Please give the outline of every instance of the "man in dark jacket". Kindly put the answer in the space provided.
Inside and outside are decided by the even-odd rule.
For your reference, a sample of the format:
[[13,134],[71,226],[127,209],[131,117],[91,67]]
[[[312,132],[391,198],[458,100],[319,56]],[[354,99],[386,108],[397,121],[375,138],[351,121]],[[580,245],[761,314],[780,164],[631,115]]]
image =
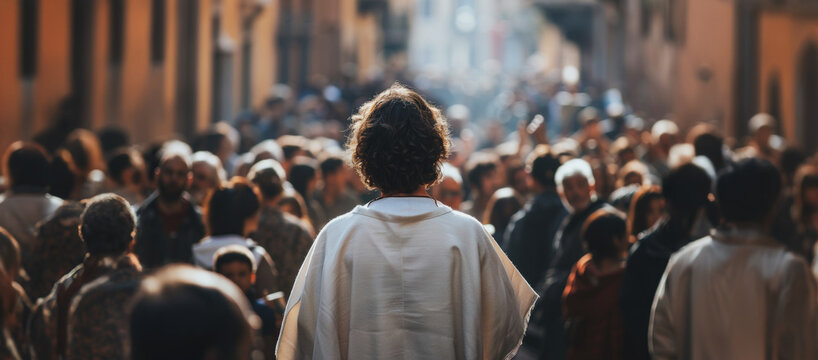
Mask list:
[[661,220],[651,229],[632,247],[626,266],[621,291],[620,303],[622,307],[625,330],[624,354],[626,359],[650,359],[648,344],[648,331],[650,320],[651,309],[656,291],[671,255],[693,240],[691,235],[694,225],[703,212],[711,189],[711,181],[704,170],[693,164],[686,164],[672,170],[663,181],[662,193],[665,198],[669,215]]
[[536,193],[533,199],[520,211],[513,216],[503,242],[503,247],[507,255],[529,284],[536,285],[542,280],[553,254],[553,239],[560,224],[567,213],[560,199],[554,179],[554,175],[560,165],[559,161],[549,150],[548,146],[542,146],[535,150],[527,167],[527,171],[533,180],[533,187]]
[[170,263],[192,263],[192,246],[204,237],[205,232],[200,213],[189,199],[186,190],[190,182],[191,174],[190,168],[191,161],[189,148],[185,144],[174,141],[163,146],[160,164],[156,171],[157,191],[146,199],[137,212],[138,219],[135,252],[146,269],[154,268]]
[[581,241],[581,234],[582,226],[587,218],[598,209],[605,207],[612,208],[596,198],[594,187],[595,183],[592,168],[585,160],[575,159],[567,162],[558,169],[555,175],[555,179],[561,199],[570,213],[562,222],[554,238],[553,247],[553,256],[543,282],[539,288],[541,298],[537,315],[537,322],[542,325],[545,333],[545,343],[540,357],[546,359],[564,359],[566,355],[566,348],[564,324],[562,317],[562,294],[572,268],[586,252]]

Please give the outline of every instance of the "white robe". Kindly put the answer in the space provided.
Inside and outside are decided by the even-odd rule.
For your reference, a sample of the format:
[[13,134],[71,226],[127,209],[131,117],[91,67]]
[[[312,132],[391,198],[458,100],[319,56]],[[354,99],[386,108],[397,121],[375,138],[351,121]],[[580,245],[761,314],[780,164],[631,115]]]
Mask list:
[[530,313],[537,296],[477,220],[430,199],[420,198],[385,198],[360,207],[328,223],[319,234],[297,276],[287,307],[277,349],[278,359],[510,359],[520,346]]

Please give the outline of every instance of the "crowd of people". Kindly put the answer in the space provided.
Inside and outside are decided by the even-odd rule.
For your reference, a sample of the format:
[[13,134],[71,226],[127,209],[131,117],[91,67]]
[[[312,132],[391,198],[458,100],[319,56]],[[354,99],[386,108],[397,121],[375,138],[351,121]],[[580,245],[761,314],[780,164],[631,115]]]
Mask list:
[[[750,136],[741,145],[705,123],[684,130],[671,120],[649,121],[637,117],[619,102],[591,101],[569,106],[527,95],[525,86],[506,95],[500,112],[509,114],[487,122],[462,105],[409,112],[404,87],[389,89],[400,94],[380,116],[407,123],[445,119],[445,148],[428,147],[428,136],[394,122],[375,123],[372,130],[359,128],[382,103],[362,102],[377,91],[348,92],[329,87],[316,94],[296,96],[280,88],[258,112],[245,114],[231,122],[222,122],[186,141],[179,138],[152,144],[133,144],[120,129],[48,131],[30,141],[16,141],[4,153],[0,186],[0,359],[274,359],[279,335],[287,331],[285,312],[293,316],[291,297],[302,298],[300,320],[312,305],[314,318],[335,317],[321,312],[356,300],[355,294],[306,288],[298,279],[315,267],[314,243],[362,238],[388,260],[394,254],[377,246],[380,236],[410,236],[387,227],[355,236],[355,225],[334,220],[352,211],[376,218],[385,197],[399,194],[432,197],[434,206],[459,211],[457,217],[439,217],[435,229],[411,232],[432,238],[471,227],[463,214],[476,218],[497,249],[496,267],[507,259],[540,298],[530,311],[521,303],[490,308],[495,322],[520,317],[526,337],[501,342],[521,359],[817,358],[818,347],[818,157],[788,145],[776,133],[776,120],[764,113],[749,119]],[[443,359],[506,356],[492,351],[492,337],[480,338],[452,339],[468,351],[439,354]],[[379,283],[361,272],[354,275],[348,258],[341,257],[318,268],[330,282],[357,278]],[[397,290],[383,278],[381,288],[351,285],[359,297]],[[309,351],[288,349],[288,356],[320,358],[326,342]],[[424,281],[447,292],[454,278],[433,276]],[[366,345],[373,352],[402,334],[380,333],[390,341]],[[431,171],[403,166],[406,161],[432,166]],[[409,325],[384,320],[382,330]],[[526,288],[511,279],[519,300]],[[418,217],[402,216],[400,222],[415,222]],[[453,295],[448,301],[473,301]],[[484,271],[467,264],[464,271]],[[441,342],[428,334],[428,343]]]

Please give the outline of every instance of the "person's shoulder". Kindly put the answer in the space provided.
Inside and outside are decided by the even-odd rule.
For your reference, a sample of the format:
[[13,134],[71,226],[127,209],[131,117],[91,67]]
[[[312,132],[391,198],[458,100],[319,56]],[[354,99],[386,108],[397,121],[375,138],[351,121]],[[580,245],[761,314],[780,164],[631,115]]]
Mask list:
[[713,238],[709,236],[704,237],[693,241],[684,246],[676,252],[671,255],[670,260],[667,267],[668,271],[677,271],[681,268],[689,268],[695,266],[699,261],[701,255],[704,254],[709,253],[715,245]]

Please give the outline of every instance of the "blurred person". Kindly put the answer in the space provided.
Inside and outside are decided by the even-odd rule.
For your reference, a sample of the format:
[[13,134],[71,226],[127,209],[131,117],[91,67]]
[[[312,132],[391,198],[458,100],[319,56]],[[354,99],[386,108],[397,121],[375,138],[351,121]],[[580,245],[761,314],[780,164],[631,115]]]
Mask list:
[[812,164],[805,164],[799,168],[795,175],[794,192],[794,199],[790,213],[795,223],[796,234],[792,249],[795,254],[802,255],[810,265],[814,262],[818,253],[818,165]]
[[504,187],[496,191],[491,197],[489,201],[485,212],[481,220],[485,224],[490,233],[498,244],[502,243],[504,234],[512,216],[520,210],[525,202],[522,196],[512,188],[508,187]]
[[12,304],[16,302],[16,293],[13,287],[13,275],[9,275],[5,268],[5,264],[0,259],[0,359],[7,360],[20,360],[22,358],[18,349],[20,345],[16,344],[11,331],[6,324],[13,318]]
[[648,167],[645,164],[638,160],[630,161],[620,168],[617,174],[616,185],[616,189],[631,185],[635,185],[640,186],[650,184],[649,176],[650,176]]
[[246,177],[249,172],[249,170],[255,162],[256,155],[251,152],[247,152],[238,156],[235,163],[235,167],[232,176]]
[[348,144],[355,168],[368,186],[380,189],[383,197],[332,221],[322,230],[299,273],[288,304],[277,352],[278,359],[309,358],[343,358],[370,359],[395,357],[492,359],[513,357],[524,333],[526,318],[536,296],[477,221],[431,199],[425,189],[438,180],[440,165],[448,155],[449,143],[447,127],[439,111],[431,107],[417,94],[399,85],[395,85],[364,105],[353,118],[352,133]]
[[115,125],[110,125],[101,129],[96,133],[104,159],[108,159],[121,148],[125,148],[131,146],[129,135],[127,131],[120,127]]
[[212,191],[220,186],[220,184],[226,181],[226,174],[218,157],[211,153],[204,151],[199,151],[192,155],[192,163],[191,167],[192,179],[190,187],[190,191],[191,199],[196,206],[202,206],[208,194]]
[[430,193],[433,198],[448,206],[454,210],[460,210],[463,200],[463,195],[462,178],[458,169],[447,162],[441,166],[441,181],[431,187]]
[[126,148],[118,151],[111,156],[107,164],[110,193],[111,192],[121,196],[134,206],[139,206],[143,200],[143,185],[146,180],[145,175],[145,165],[140,153],[133,149]]
[[480,219],[484,213],[488,202],[492,194],[502,186],[503,178],[503,173],[499,170],[501,166],[499,159],[495,154],[486,152],[479,152],[472,155],[466,165],[466,171],[468,183],[470,191],[469,200],[462,203],[461,206],[463,212],[476,218]]
[[210,151],[219,157],[225,170],[229,174],[233,174],[235,167],[235,163],[238,157],[237,152],[239,149],[241,136],[238,130],[231,124],[225,121],[220,121],[215,123],[212,128],[214,132],[224,135],[225,142],[223,141],[217,151]]
[[638,158],[636,153],[635,146],[629,138],[625,136],[621,136],[614,141],[611,145],[610,150],[610,155],[614,156],[616,160],[616,164],[619,166],[624,166],[628,163]]
[[99,139],[96,134],[86,129],[76,129],[69,134],[65,142],[64,147],[71,155],[78,175],[78,179],[73,193],[71,199],[76,200],[88,198],[98,194],[104,191],[105,172],[105,161]]
[[[92,197],[82,214],[79,229],[80,236],[85,244],[87,254],[83,262],[66,274],[56,283],[48,296],[39,300],[29,328],[33,347],[38,359],[52,359],[65,358],[68,342],[69,314],[72,302],[85,286],[104,276],[121,271],[141,271],[140,262],[131,251],[134,239],[135,221],[133,210],[124,198],[108,193]],[[121,308],[111,312],[121,312]]]
[[623,323],[619,299],[619,293],[625,266],[625,260],[628,244],[624,214],[601,209],[593,213],[583,224],[581,238],[588,253],[582,257],[572,269],[563,292],[563,315],[566,323],[568,360],[587,359],[623,359]]
[[590,159],[589,164],[591,165],[595,180],[595,192],[600,199],[608,199],[616,188],[616,179],[615,174],[617,173],[617,169],[616,165],[607,163],[607,162],[601,159]]
[[280,162],[286,173],[289,174],[291,168],[296,162],[297,158],[306,155],[305,146],[308,141],[307,139],[301,136],[293,135],[285,135],[275,140],[281,147],[283,156]]
[[573,159],[561,165],[557,170],[554,176],[558,191],[563,204],[569,213],[561,223],[553,240],[553,253],[544,282],[542,290],[543,299],[540,305],[542,313],[542,325],[545,330],[545,341],[543,352],[543,357],[549,359],[558,359],[565,358],[566,354],[565,328],[562,313],[561,300],[569,274],[572,268],[586,252],[580,236],[583,224],[592,213],[603,208],[613,210],[610,206],[606,205],[604,201],[598,199],[595,190],[595,179],[593,171],[589,163],[581,159]]
[[651,127],[650,136],[650,142],[647,153],[644,156],[643,161],[650,166],[653,174],[660,178],[664,177],[671,170],[667,163],[671,147],[677,143],[679,134],[679,128],[672,120],[659,120]]
[[690,144],[685,143],[681,143],[672,146],[668,154],[666,164],[670,170],[671,169],[675,168],[687,163],[693,162],[694,158],[696,157],[695,150],[694,146]]
[[627,262],[623,281],[620,301],[623,311],[625,330],[625,359],[650,359],[648,347],[648,331],[651,309],[655,293],[671,255],[693,240],[694,225],[703,214],[711,187],[711,180],[705,171],[693,164],[685,164],[673,170],[663,179],[662,194],[665,199],[667,216],[661,218],[657,224],[639,238],[638,242],[632,246]]
[[[0,344],[0,348],[6,345],[9,353],[13,349],[23,358],[30,358],[28,339],[25,329],[32,312],[32,305],[29,297],[20,284],[14,279],[19,277],[22,267],[20,250],[19,245],[12,235],[0,226],[0,269],[0,304],[0,329],[4,334],[0,337],[5,341]],[[0,351],[1,357],[4,351]]]
[[227,163],[233,161],[234,152],[232,143],[228,136],[225,132],[213,129],[194,138],[190,145],[195,152],[204,151],[209,152],[217,156],[228,174],[233,174],[235,168],[230,166],[233,163]]
[[582,156],[590,156],[596,158],[607,156],[610,146],[609,141],[605,135],[601,125],[601,118],[598,110],[592,107],[586,107],[579,112],[577,116],[581,127],[581,130],[573,136],[579,143]]
[[87,200],[80,202],[66,202],[51,215],[40,222],[36,228],[36,242],[38,246],[33,250],[28,262],[26,272],[28,276],[28,280],[25,286],[27,292],[33,300],[48,295],[54,285],[60,278],[82,262],[86,254],[85,246],[77,229],[81,222],[81,215],[86,206]]
[[[349,188],[348,184],[349,170],[341,157],[330,155],[320,162],[320,167],[323,186],[315,191],[313,197],[319,204],[323,210],[328,221],[347,212],[359,204],[359,200],[355,196]],[[316,224],[316,230],[320,230],[326,223]]]
[[306,225],[311,237],[315,237],[315,231],[313,227],[307,211],[307,206],[300,194],[291,187],[285,187],[284,191],[278,203],[279,209],[283,212],[291,215],[302,221]]
[[266,358],[274,359],[276,328],[277,322],[275,310],[267,305],[264,298],[259,296],[254,290],[256,279],[256,265],[253,253],[243,245],[229,245],[221,248],[214,254],[213,262],[214,266],[213,271],[230,279],[245,295],[253,310],[261,320],[261,334],[264,339]]
[[258,331],[261,327],[261,321],[253,311],[243,292],[230,280],[218,274],[184,265],[173,265],[164,268],[143,280],[132,306],[129,317],[130,358],[134,360],[221,359],[254,359],[259,355],[253,351]]
[[627,222],[627,232],[630,244],[634,244],[641,234],[650,229],[661,219],[666,215],[665,210],[666,207],[664,198],[660,186],[643,186],[635,193],[629,208]]
[[160,162],[155,175],[157,190],[146,199],[137,211],[138,220],[135,251],[144,267],[149,270],[173,262],[193,263],[193,257],[190,247],[204,237],[205,232],[200,213],[187,192],[191,179],[191,158],[190,149],[186,144],[176,141],[170,141],[163,146],[160,157]]
[[525,164],[520,160],[517,159],[510,161],[506,168],[506,184],[512,188],[524,199],[528,198],[530,193],[528,179],[528,175],[525,169]]
[[299,157],[291,168],[289,173],[287,173],[289,181],[293,187],[300,195],[305,203],[310,222],[314,230],[320,230],[319,225],[327,222],[325,213],[321,205],[315,197],[318,181],[317,166],[315,161],[306,157]]
[[50,178],[49,169],[49,158],[42,147],[34,143],[18,141],[8,147],[3,158],[3,173],[7,175],[8,191],[0,196],[0,226],[6,229],[18,242],[21,250],[23,267],[27,269],[32,251],[38,246],[35,235],[35,226],[38,222],[52,214],[63,204],[63,200],[47,193]]
[[253,164],[263,160],[272,159],[278,161],[284,160],[284,154],[281,146],[274,140],[264,140],[251,148],[250,153],[255,155],[253,162]]
[[711,163],[716,173],[719,173],[727,164],[724,154],[724,143],[722,138],[713,132],[705,132],[698,135],[693,139],[692,143],[694,147],[696,156],[705,156]]
[[769,161],[777,166],[779,162],[780,151],[782,139],[775,134],[776,128],[776,119],[770,115],[765,113],[758,113],[749,120],[748,127],[750,137],[746,147],[736,150],[736,158],[741,159],[754,157],[764,159]]
[[684,247],[671,257],[657,290],[651,316],[649,335],[650,352],[654,359],[700,358],[715,359],[736,359],[771,358],[818,359],[818,289],[816,279],[803,259],[791,253],[768,235],[773,217],[773,210],[781,189],[781,175],[770,162],[760,159],[749,159],[738,163],[721,174],[717,180],[715,193],[723,220],[722,225],[710,236],[698,240]]
[[63,149],[58,149],[52,158],[49,167],[49,176],[48,193],[61,199],[70,199],[73,191],[77,182],[78,174],[72,158],[69,151]]
[[613,192],[612,192],[607,201],[612,206],[618,210],[623,212],[627,212],[631,205],[634,196],[641,186],[637,184],[632,184],[626,186],[620,187]]
[[257,281],[255,285],[256,293],[262,295],[280,290],[275,265],[265,249],[249,238],[250,234],[256,231],[259,221],[260,202],[258,195],[252,185],[244,178],[235,177],[226,184],[213,191],[208,197],[203,208],[203,216],[208,235],[192,246],[193,258],[196,265],[209,270],[213,269],[213,255],[222,247],[229,245],[240,245],[250,249],[254,256],[254,260],[257,265]]
[[560,163],[547,145],[539,145],[529,157],[526,168],[531,180],[531,187],[535,195],[524,207],[523,209],[512,217],[509,224],[506,238],[504,242],[504,248],[509,258],[519,270],[522,276],[531,284],[539,284],[545,274],[548,265],[553,255],[553,241],[560,224],[567,213],[560,199],[554,177]]
[[248,178],[256,187],[261,196],[261,209],[257,228],[251,236],[253,240],[265,249],[272,259],[278,274],[280,289],[288,296],[300,267],[304,260],[313,242],[310,226],[298,218],[281,210],[278,203],[284,197],[286,177],[283,168],[276,160],[268,159],[258,163],[251,168]]

